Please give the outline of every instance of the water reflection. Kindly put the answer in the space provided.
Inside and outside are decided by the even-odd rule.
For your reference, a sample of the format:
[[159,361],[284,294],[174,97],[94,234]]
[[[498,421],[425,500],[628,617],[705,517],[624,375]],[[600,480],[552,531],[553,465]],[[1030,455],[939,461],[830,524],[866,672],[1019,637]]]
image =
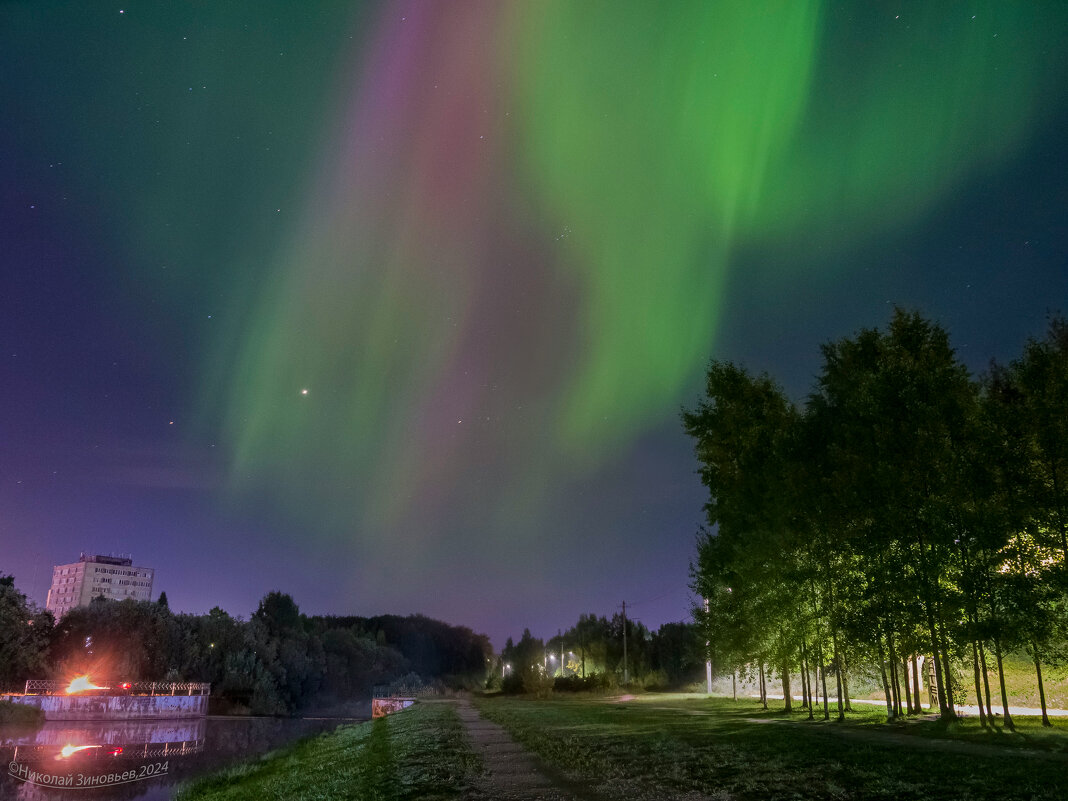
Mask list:
[[357,718],[316,718],[294,719],[213,717],[196,719],[149,721],[48,722],[36,732],[0,727],[0,755],[4,768],[0,778],[0,798],[27,801],[78,799],[142,799],[148,801],[169,799],[177,783],[279,747],[289,742],[361,720]]

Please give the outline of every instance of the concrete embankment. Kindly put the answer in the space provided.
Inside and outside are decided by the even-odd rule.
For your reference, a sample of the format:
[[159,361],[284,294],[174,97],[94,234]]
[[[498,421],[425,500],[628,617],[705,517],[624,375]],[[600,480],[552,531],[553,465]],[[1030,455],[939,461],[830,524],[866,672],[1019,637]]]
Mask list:
[[204,717],[208,712],[208,695],[95,696],[39,695],[7,695],[0,698],[16,704],[34,707],[43,711],[46,720],[78,721],[83,720],[154,720]]

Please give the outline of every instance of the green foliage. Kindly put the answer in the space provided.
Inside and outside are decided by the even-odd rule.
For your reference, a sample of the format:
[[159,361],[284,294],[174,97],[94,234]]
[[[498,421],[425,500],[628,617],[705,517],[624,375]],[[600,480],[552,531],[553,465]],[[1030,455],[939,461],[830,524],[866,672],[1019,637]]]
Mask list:
[[588,692],[601,693],[612,690],[618,687],[614,674],[604,673],[593,673],[584,678],[578,675],[558,676],[554,679],[553,688],[554,692]]
[[[288,715],[312,703],[323,705],[368,697],[375,685],[384,684],[410,673],[416,663],[424,670],[419,683],[425,680],[482,681],[489,657],[486,637],[424,617],[346,618],[306,618],[290,596],[277,592],[267,594],[248,623],[234,618],[218,607],[201,616],[172,613],[165,602],[95,599],[87,606],[73,609],[55,626],[50,613],[37,611],[16,591],[12,577],[0,576],[0,688],[18,689],[26,679],[50,676],[63,680],[82,673],[104,679],[209,682],[214,696],[257,714]],[[368,626],[368,621],[381,621],[381,627]],[[394,635],[397,646],[385,643]]]
[[[575,625],[544,642],[534,638],[527,628],[518,643],[508,639],[486,689],[500,688],[505,694],[529,693],[547,695],[550,690],[601,692],[619,687],[623,681],[623,617],[616,613],[611,619],[583,613]],[[704,673],[704,646],[698,626],[686,623],[666,623],[656,632],[651,632],[637,621],[627,619],[627,666],[631,686],[665,688],[685,685]]]
[[481,768],[479,758],[471,752],[461,723],[452,707],[444,704],[419,704],[403,712],[359,725],[344,727],[195,781],[179,790],[175,801],[261,801],[265,798],[324,799],[344,798],[442,801],[461,797]]
[[545,698],[552,694],[554,679],[543,670],[533,669],[527,669],[521,672],[521,677],[523,692],[538,698]]
[[1041,700],[1040,664],[1060,661],[1065,640],[1068,574],[1068,324],[1056,317],[1045,340],[1028,342],[1021,357],[977,382],[956,356],[945,329],[917,314],[897,309],[885,330],[868,330],[822,347],[823,367],[803,409],[796,410],[768,376],[753,377],[737,365],[711,363],[704,401],[682,415],[710,495],[706,507],[708,529],[701,533],[691,586],[708,606],[693,611],[718,668],[777,673],[789,698],[791,673],[820,671],[833,677],[829,695],[848,696],[849,665],[872,665],[886,692],[889,716],[918,710],[903,691],[904,660],[917,653],[932,658],[941,714],[948,718],[966,683],[983,685],[981,657],[1021,648],[1032,655]]
[[460,686],[471,679],[483,680],[492,657],[492,648],[486,635],[476,633],[467,627],[451,625],[419,615],[405,616],[383,615],[374,617],[318,617],[309,619],[310,625],[317,631],[329,628],[348,628],[361,636],[370,637],[380,646],[390,646],[400,652],[413,671],[425,677],[440,677]]
[[43,675],[47,650],[53,625],[52,613],[39,610],[27,601],[26,596],[17,591],[13,577],[0,574],[0,689],[19,689],[25,680]]
[[34,729],[40,727],[45,721],[44,712],[37,708],[6,701],[0,701],[0,726],[24,729]]

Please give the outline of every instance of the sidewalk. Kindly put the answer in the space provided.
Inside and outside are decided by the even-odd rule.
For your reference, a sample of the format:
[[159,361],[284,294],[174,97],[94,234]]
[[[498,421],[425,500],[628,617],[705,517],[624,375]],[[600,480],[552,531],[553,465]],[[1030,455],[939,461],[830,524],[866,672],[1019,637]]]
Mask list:
[[457,713],[469,736],[474,750],[482,759],[486,773],[478,787],[488,798],[503,801],[581,801],[580,797],[563,789],[548,773],[542,765],[501,726],[482,717],[467,699],[458,699],[455,703]]

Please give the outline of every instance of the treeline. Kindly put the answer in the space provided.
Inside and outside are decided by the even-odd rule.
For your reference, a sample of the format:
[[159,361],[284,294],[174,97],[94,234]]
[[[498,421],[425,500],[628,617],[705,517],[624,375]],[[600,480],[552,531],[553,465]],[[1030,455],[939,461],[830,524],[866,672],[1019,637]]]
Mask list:
[[493,654],[486,636],[421,616],[368,618],[306,617],[289,595],[274,591],[265,596],[248,622],[234,617],[217,607],[205,615],[175,614],[168,609],[164,595],[159,603],[97,599],[88,606],[74,609],[55,624],[50,613],[36,610],[15,588],[12,577],[0,577],[0,688],[17,689],[28,678],[68,679],[79,674],[122,680],[211,682],[213,696],[256,714],[291,714],[312,705],[323,706],[368,697],[374,685],[482,682]]
[[[641,623],[616,613],[610,618],[588,614],[581,615],[575,625],[547,639],[535,638],[526,628],[517,643],[508,639],[487,682],[489,689],[501,688],[506,692],[542,693],[551,690],[606,690],[629,684],[650,689],[678,687],[701,680],[704,674],[705,648],[697,627],[690,623],[667,623],[653,633]],[[626,632],[626,652],[624,657],[624,628]]]
[[949,718],[971,684],[985,725],[992,718],[991,681],[999,682],[1005,726],[1012,727],[1002,659],[1008,652],[1025,651],[1033,664],[1044,721],[1048,725],[1042,666],[1063,659],[1068,595],[1068,323],[1053,317],[1044,338],[1029,340],[1018,358],[974,378],[952,349],[946,330],[918,314],[897,310],[886,330],[868,330],[822,347],[823,365],[812,392],[800,406],[791,402],[773,379],[728,363],[712,362],[707,374],[707,397],[682,418],[694,441],[703,483],[708,488],[707,529],[700,536],[692,587],[709,605],[694,610],[718,666],[727,671],[751,665],[766,698],[765,670],[778,673],[789,708],[792,674],[801,676],[801,694],[811,709],[822,688],[825,717],[829,676],[841,716],[850,696],[846,680],[852,666],[876,667],[890,717],[920,711],[919,656],[927,657],[941,715]]

